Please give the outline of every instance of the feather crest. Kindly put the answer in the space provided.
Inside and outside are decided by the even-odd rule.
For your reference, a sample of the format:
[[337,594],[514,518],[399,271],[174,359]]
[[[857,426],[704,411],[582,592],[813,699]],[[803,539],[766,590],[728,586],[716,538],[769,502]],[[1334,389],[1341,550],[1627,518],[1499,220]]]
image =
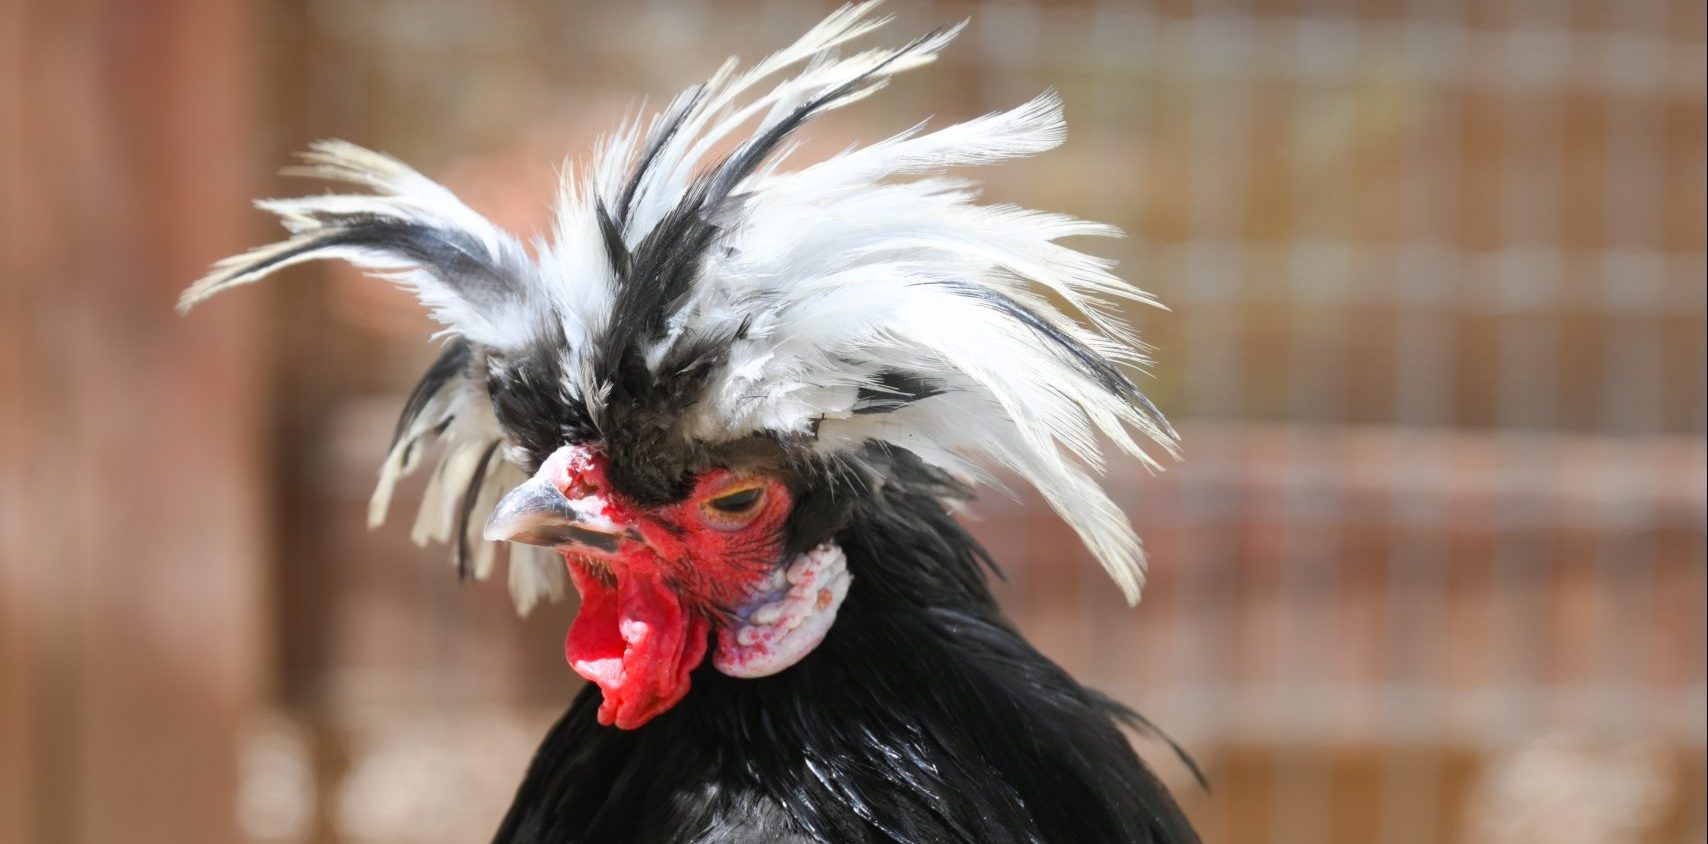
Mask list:
[[[948,26],[897,48],[838,53],[840,47],[886,23],[865,3],[840,9],[786,48],[741,72],[733,59],[649,120],[631,119],[601,143],[583,171],[565,171],[552,238],[529,253],[446,190],[391,158],[334,141],[313,146],[305,173],[365,187],[373,192],[264,201],[291,233],[290,239],[222,262],[183,295],[182,307],[306,259],[339,257],[411,287],[455,339],[410,400],[371,504],[370,519],[383,519],[395,482],[417,467],[419,447],[437,436],[447,440],[416,523],[417,539],[452,542],[461,566],[481,577],[490,569],[490,549],[470,545],[468,525],[518,473],[566,439],[600,440],[635,497],[666,499],[677,478],[722,444],[765,438],[824,466],[886,471],[872,455],[905,451],[963,479],[986,480],[986,468],[1003,468],[1037,488],[1135,602],[1143,581],[1143,554],[1129,522],[1092,478],[1103,468],[1102,442],[1155,468],[1146,442],[1173,454],[1176,435],[1127,374],[1146,360],[1118,305],[1157,303],[1115,275],[1112,264],[1061,244],[1066,237],[1118,235],[1109,226],[1012,206],[979,204],[974,184],[940,175],[946,168],[990,164],[1049,151],[1065,139],[1061,99],[1051,91],[1013,109],[930,131],[921,124],[884,140],[790,170],[785,164],[793,134],[814,117],[872,94],[896,74],[932,61],[962,28]],[[562,571],[527,564],[512,550],[510,581],[520,607],[562,592]],[[746,130],[727,157],[707,163],[713,149]]]

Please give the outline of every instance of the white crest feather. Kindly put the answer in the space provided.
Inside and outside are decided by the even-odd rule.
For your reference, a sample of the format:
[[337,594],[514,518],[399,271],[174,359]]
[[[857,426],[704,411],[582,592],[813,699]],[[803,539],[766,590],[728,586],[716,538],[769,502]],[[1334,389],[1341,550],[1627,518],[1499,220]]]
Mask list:
[[341,141],[317,141],[303,157],[306,166],[287,169],[287,173],[364,186],[373,194],[334,194],[257,201],[257,208],[276,214],[293,237],[222,261],[180,296],[179,308],[182,312],[224,289],[251,283],[287,267],[312,260],[341,259],[412,289],[434,318],[455,333],[488,347],[503,348],[526,339],[533,299],[522,295],[493,296],[497,291],[478,289],[485,281],[447,275],[440,266],[398,247],[430,246],[447,252],[474,267],[488,268],[496,277],[514,281],[516,293],[534,289],[534,264],[517,240],[465,205],[447,189],[388,156]]
[[[873,94],[896,73],[931,62],[961,28],[947,27],[899,48],[837,53],[840,47],[886,23],[865,3],[840,9],[789,46],[742,72],[733,59],[649,121],[631,120],[599,145],[585,169],[564,173],[552,240],[536,244],[537,258],[439,186],[393,159],[336,141],[314,145],[306,172],[373,191],[261,202],[289,228],[292,238],[222,262],[183,295],[182,307],[307,259],[339,257],[409,286],[451,333],[484,355],[541,349],[560,383],[540,385],[598,416],[611,392],[609,337],[635,343],[643,365],[656,372],[675,350],[723,346],[671,429],[697,444],[713,445],[763,434],[831,462],[856,462],[876,444],[907,450],[946,471],[977,481],[997,467],[1026,480],[1070,524],[1132,602],[1143,584],[1143,555],[1131,525],[1092,477],[1103,468],[1102,442],[1155,468],[1144,443],[1175,451],[1174,433],[1123,372],[1146,361],[1120,309],[1156,302],[1112,273],[1112,263],[1060,244],[1067,237],[1117,235],[1110,226],[1012,206],[979,204],[974,184],[940,175],[945,168],[989,164],[1046,152],[1065,140],[1061,99],[1051,91],[1013,109],[927,132],[923,124],[870,145],[789,170],[788,134],[815,115]],[[487,471],[486,455],[510,453],[514,433],[500,430],[480,375],[460,373],[413,398],[371,504],[370,521],[384,519],[396,481],[417,468],[418,446],[441,432],[445,444],[414,528],[418,541],[469,541],[452,535],[521,475],[509,462]],[[695,258],[687,286],[656,294],[661,328],[616,330],[623,298],[639,286],[626,262],[662,225],[691,212],[714,242]],[[540,563],[513,547],[509,580],[520,608],[563,593],[561,563]],[[741,130],[747,137],[720,164],[707,159]],[[492,549],[481,546],[472,557],[475,575],[486,576]]]
[[[925,133],[922,126],[797,170],[763,169],[739,185],[743,206],[666,335],[645,357],[656,366],[671,346],[722,334],[742,334],[683,428],[706,443],[738,438],[758,431],[814,437],[820,454],[851,454],[875,441],[907,448],[946,466],[998,465],[1033,484],[1103,563],[1130,601],[1138,599],[1144,559],[1130,523],[1089,476],[1102,467],[1099,437],[1155,468],[1140,442],[1149,439],[1172,453],[1175,435],[1148,405],[1106,382],[1039,331],[1056,331],[1109,365],[1144,363],[1135,337],[1119,315],[1118,301],[1155,305],[1154,300],[1111,273],[1111,263],[1060,245],[1062,237],[1118,234],[1106,225],[1008,206],[978,205],[968,184],[933,176],[948,167],[989,164],[1048,151],[1066,137],[1059,96],[1050,91],[1017,108]],[[672,112],[686,110],[639,183],[631,245],[682,200],[710,148],[740,125],[758,117],[756,136],[796,106],[880,66],[895,54],[876,50],[837,60],[827,50],[876,26],[866,4],[838,11],[795,44],[739,75],[728,64],[704,86],[686,92],[652,126],[665,125]],[[942,393],[886,413],[858,414],[860,400],[893,371],[932,381]],[[606,201],[635,163],[633,140],[624,136],[595,165]],[[931,37],[883,75],[931,60],[956,32],[952,29]],[[806,59],[806,69],[743,104],[738,101],[752,84]],[[1083,325],[1047,303],[1044,293],[1059,297],[1087,320]],[[1014,303],[1041,324],[1028,327],[1003,310],[1002,300]],[[570,201],[561,213],[584,219],[590,212]]]

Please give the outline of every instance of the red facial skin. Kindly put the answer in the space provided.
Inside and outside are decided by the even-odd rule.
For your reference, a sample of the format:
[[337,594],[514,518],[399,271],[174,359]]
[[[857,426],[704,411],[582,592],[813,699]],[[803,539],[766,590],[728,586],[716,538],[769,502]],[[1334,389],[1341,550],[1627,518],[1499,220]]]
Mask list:
[[[713,619],[738,609],[756,585],[777,566],[783,545],[783,526],[793,504],[788,487],[771,477],[738,475],[719,468],[700,474],[686,499],[664,507],[642,508],[627,501],[607,483],[604,456],[590,451],[552,480],[568,498],[604,497],[611,520],[642,539],[623,538],[614,553],[579,550],[564,553],[568,569],[583,599],[581,608],[566,637],[566,657],[577,673],[600,686],[604,698],[597,717],[601,724],[634,730],[670,708],[689,692],[689,674],[705,657]],[[763,497],[736,514],[719,511],[709,502],[757,486]]]

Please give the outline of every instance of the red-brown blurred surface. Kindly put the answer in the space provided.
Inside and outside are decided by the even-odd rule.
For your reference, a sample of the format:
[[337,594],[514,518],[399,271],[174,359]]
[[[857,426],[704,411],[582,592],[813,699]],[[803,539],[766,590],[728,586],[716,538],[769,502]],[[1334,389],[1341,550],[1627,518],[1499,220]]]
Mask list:
[[[1353,4],[991,0],[897,5],[891,38],[971,14],[972,27],[941,63],[812,128],[807,154],[1014,104],[1048,86],[1062,91],[1072,131],[1065,149],[979,174],[991,198],[1115,222],[1129,239],[1089,245],[1174,309],[1132,315],[1158,351],[1151,392],[1184,432],[1188,460],[1157,478],[1118,464],[1108,481],[1145,536],[1154,564],[1144,603],[1128,610],[1064,529],[1032,500],[990,495],[968,514],[1007,572],[1001,596],[1041,649],[1167,728],[1203,762],[1215,791],[1198,793],[1160,744],[1145,745],[1214,843],[1703,842],[1705,646],[1704,9],[1686,0],[1384,0]],[[402,293],[336,268],[306,268],[178,319],[172,299],[207,263],[274,235],[248,199],[302,189],[270,175],[310,140],[334,135],[400,155],[523,235],[544,229],[557,170],[642,99],[658,104],[735,52],[750,61],[812,24],[829,6],[776,0],[603,4],[541,0],[204,3],[11,0],[0,22],[0,842],[424,842],[481,840],[491,829],[537,736],[576,688],[560,654],[571,605],[515,618],[501,584],[458,586],[442,548],[415,549],[402,522],[369,534],[363,506],[402,395],[431,355],[430,325]]]

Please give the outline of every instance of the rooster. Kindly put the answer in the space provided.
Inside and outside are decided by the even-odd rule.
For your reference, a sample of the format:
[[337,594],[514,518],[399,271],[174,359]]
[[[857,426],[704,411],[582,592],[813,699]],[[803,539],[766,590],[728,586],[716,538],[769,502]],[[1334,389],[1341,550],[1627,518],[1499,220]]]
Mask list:
[[974,185],[942,171],[1039,154],[1063,142],[1061,100],[1048,92],[1014,109],[928,132],[925,126],[803,166],[789,166],[796,132],[812,118],[876,92],[898,73],[931,62],[961,28],[942,28],[894,49],[841,50],[884,23],[867,4],[839,9],[789,47],[740,72],[734,58],[655,116],[621,125],[581,171],[566,167],[551,236],[527,246],[397,160],[340,141],[314,144],[303,172],[367,190],[262,201],[291,237],[218,263],[183,295],[181,309],[309,259],[341,258],[412,290],[445,330],[442,351],[407,399],[372,502],[370,520],[383,521],[395,485],[442,442],[416,525],[416,539],[448,539],[460,572],[487,575],[498,544],[510,543],[509,584],[521,611],[574,585],[582,602],[564,643],[569,666],[589,683],[543,741],[496,836],[496,842],[1192,842],[1198,840],[1165,788],[1132,750],[1119,727],[1149,728],[1135,713],[1080,684],[1029,645],[999,610],[985,579],[992,562],[954,516],[997,469],[1034,487],[1136,603],[1144,560],[1132,526],[1094,480],[1103,441],[1153,466],[1146,441],[1172,454],[1176,435],[1130,378],[1143,348],[1112,305],[1152,300],[1110,273],[1111,264],[1056,243],[1067,236],[1115,234],[1108,226],[1007,205],[979,204]]

